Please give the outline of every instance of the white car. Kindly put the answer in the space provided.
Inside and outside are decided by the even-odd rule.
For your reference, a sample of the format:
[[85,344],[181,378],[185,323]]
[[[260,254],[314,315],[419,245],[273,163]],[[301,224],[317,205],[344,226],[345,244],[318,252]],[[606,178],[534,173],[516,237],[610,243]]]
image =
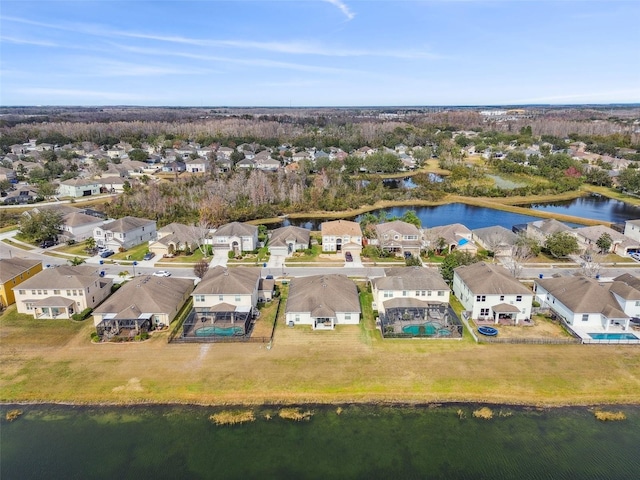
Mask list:
[[167,271],[164,271],[160,270],[162,271],[157,271],[153,273],[153,276],[162,277],[167,277],[171,276],[171,273]]

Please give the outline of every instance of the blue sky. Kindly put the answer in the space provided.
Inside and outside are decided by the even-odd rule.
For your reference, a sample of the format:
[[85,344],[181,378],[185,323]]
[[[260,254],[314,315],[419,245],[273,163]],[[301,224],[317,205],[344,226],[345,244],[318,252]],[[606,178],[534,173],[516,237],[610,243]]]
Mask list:
[[411,1],[318,0],[190,1],[114,1],[2,0],[0,15],[0,105],[114,105],[237,106],[489,105],[535,103],[559,104],[640,102],[640,0],[572,1],[471,0]]

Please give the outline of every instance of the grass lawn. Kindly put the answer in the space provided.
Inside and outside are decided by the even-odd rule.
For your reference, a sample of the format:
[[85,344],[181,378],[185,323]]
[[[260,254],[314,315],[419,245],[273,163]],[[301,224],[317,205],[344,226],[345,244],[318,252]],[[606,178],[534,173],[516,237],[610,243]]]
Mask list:
[[17,248],[28,251],[32,250],[35,247],[30,247],[14,241],[10,239],[3,239],[2,242]]
[[148,242],[145,242],[131,248],[124,252],[119,252],[114,255],[110,258],[114,260],[130,260],[141,261],[146,253],[148,252]]
[[[181,254],[176,256],[172,258],[161,258],[157,261],[164,263],[170,264],[171,263],[195,263],[204,258],[205,258],[200,250],[196,249],[191,255],[187,255]],[[212,257],[210,254],[205,260],[210,261]]]
[[82,257],[87,257],[89,256],[86,251],[87,246],[85,241],[70,245],[64,244],[51,248],[55,252],[66,253]]

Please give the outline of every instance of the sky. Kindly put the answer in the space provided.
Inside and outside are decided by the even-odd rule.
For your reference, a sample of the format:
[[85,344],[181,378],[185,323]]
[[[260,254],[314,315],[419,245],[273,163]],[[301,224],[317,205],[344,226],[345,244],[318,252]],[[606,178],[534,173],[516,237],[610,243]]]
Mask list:
[[194,0],[116,1],[2,0],[0,8],[0,106],[34,105],[253,106],[391,106],[640,103],[640,0],[571,1],[479,0],[279,0]]

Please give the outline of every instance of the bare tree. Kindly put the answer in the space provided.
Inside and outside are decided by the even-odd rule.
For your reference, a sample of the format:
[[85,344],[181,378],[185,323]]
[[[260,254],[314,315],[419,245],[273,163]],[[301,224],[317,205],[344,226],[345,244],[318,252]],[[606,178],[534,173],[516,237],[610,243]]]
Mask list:
[[194,268],[194,273],[198,278],[202,279],[207,272],[209,268],[209,264],[206,260],[202,259],[199,260],[199,261],[195,263]]
[[190,240],[195,243],[197,247],[205,258],[208,256],[208,247],[205,242],[209,234],[211,227],[209,223],[201,219],[198,223],[191,226],[190,233]]

